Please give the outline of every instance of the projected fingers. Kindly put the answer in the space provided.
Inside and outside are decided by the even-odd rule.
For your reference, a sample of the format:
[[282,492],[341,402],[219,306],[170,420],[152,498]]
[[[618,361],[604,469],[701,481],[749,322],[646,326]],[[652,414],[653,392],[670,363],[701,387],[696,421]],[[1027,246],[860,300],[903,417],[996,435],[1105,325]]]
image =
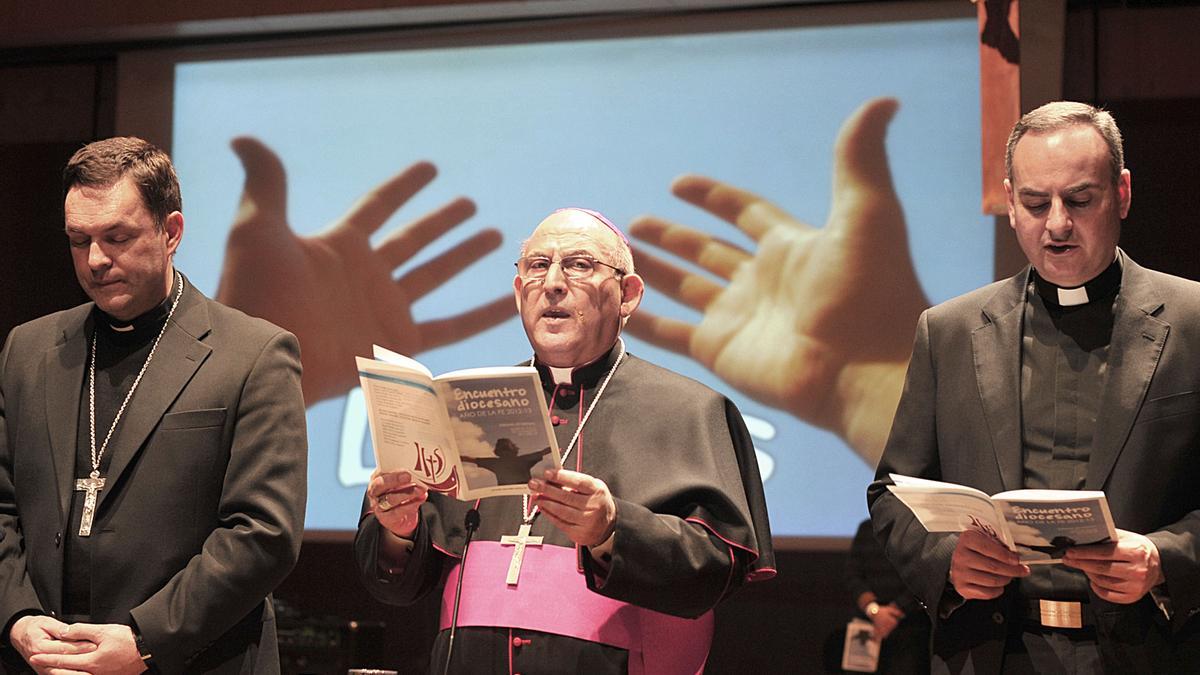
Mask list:
[[864,459],[873,464],[887,439],[918,315],[928,305],[913,269],[903,212],[892,184],[885,143],[889,123],[899,107],[895,99],[879,98],[866,101],[845,120],[834,145],[832,205],[824,226],[813,227],[755,192],[699,174],[685,174],[671,183],[671,192],[677,197],[738,228],[755,243],[748,251],[718,237],[650,214],[632,221],[629,232],[655,254],[640,247],[635,250],[639,273],[655,291],[702,314],[694,324],[644,313],[629,322],[630,333],[651,343],[691,357],[746,395],[841,435]]
[[495,229],[489,229],[477,233],[431,260],[424,263],[408,272],[397,282],[407,297],[414,299],[422,297],[440,286],[469,266],[500,246],[502,239],[501,233]]
[[887,159],[885,141],[889,123],[899,107],[898,101],[891,98],[877,98],[864,103],[842,125],[835,146],[833,184],[836,196],[846,191],[865,190],[875,192],[892,190],[892,179]]
[[231,147],[241,162],[245,173],[243,189],[237,215],[233,225],[234,229],[249,226],[273,225],[278,228],[287,229],[286,208],[286,172],[280,159],[272,150],[254,137],[242,136],[231,140]]
[[460,197],[448,203],[408,225],[390,234],[376,249],[377,253],[386,264],[393,268],[401,266],[427,245],[476,214],[476,205],[471,199]]
[[427,322],[420,324],[418,328],[422,336],[422,348],[426,350],[459,341],[490,328],[514,316],[515,312],[512,296],[505,295],[475,309],[453,316]]
[[664,294],[696,310],[703,311],[721,294],[723,288],[705,277],[692,273],[669,263],[647,252],[643,249],[636,248],[636,261],[638,273],[651,285]]
[[[907,251],[907,234],[903,211],[894,187],[886,150],[886,137],[889,125],[899,106],[895,99],[879,98],[866,102],[843,124],[835,146],[833,170],[833,201],[828,228],[840,232],[849,240],[881,250]],[[900,266],[899,256],[895,254],[889,262],[894,266]],[[911,263],[906,256],[902,263],[911,270]]]
[[[372,236],[437,175],[437,168],[428,161],[417,162],[365,193],[341,218],[314,235],[299,236],[292,230],[287,217],[287,175],[279,156],[258,139],[246,136],[232,140],[232,146],[246,172],[240,207],[229,237],[216,297],[226,304],[271,321],[297,335],[306,356],[302,384],[307,405],[348,392],[358,382],[353,357],[369,353],[372,344],[381,344],[402,353],[410,354],[465,339],[512,316],[512,299],[506,294],[455,316],[417,324],[411,306],[501,245],[501,233],[494,228],[478,232],[394,279],[397,268],[410,262],[434,242],[475,215],[476,203],[467,197],[456,197],[389,233],[373,248]],[[298,223],[297,231],[314,231],[306,223]]]
[[759,195],[707,177],[698,175],[685,175],[672,182],[671,190],[678,197],[711,213],[736,226],[757,242],[773,228],[781,225],[806,229],[810,228]]
[[[641,240],[675,254],[718,276],[728,280],[741,264],[753,259],[749,253],[729,243],[699,231],[652,216],[644,216],[634,220],[630,226],[631,234]],[[652,256],[639,250],[638,255],[648,258]]]
[[345,215],[342,222],[368,235],[378,230],[390,216],[436,177],[437,169],[431,162],[422,161],[413,164],[403,171],[366,193]]
[[695,328],[687,323],[673,319],[657,316],[644,310],[636,313],[632,316],[626,327],[631,334],[656,346],[684,355],[690,355],[690,344]]

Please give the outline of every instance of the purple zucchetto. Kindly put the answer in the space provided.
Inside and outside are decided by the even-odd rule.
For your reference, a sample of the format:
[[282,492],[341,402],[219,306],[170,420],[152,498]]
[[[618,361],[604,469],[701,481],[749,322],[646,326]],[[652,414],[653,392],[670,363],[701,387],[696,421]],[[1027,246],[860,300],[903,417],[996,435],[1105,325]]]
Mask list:
[[590,209],[579,207],[565,207],[557,209],[551,214],[567,211],[574,211],[584,213],[600,221],[617,235],[627,246],[631,243],[623,232],[611,221],[600,212]]

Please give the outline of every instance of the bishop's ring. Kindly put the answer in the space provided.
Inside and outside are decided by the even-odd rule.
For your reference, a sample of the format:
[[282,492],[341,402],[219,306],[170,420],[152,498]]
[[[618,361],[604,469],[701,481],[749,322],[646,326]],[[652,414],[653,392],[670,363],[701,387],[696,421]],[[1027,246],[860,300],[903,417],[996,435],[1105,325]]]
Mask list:
[[382,494],[377,499],[377,505],[380,511],[387,511],[393,508],[393,506],[389,501],[386,494]]

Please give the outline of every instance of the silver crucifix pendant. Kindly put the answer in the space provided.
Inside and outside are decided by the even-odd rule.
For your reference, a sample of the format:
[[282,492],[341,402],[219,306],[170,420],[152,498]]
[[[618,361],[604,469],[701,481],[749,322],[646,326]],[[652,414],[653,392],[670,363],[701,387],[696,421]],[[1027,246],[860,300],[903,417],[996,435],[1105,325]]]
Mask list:
[[85,537],[90,536],[99,492],[105,486],[105,478],[100,477],[98,471],[92,471],[88,478],[79,479],[75,480],[75,490],[86,492],[78,536]]
[[502,545],[511,545],[515,547],[506,578],[506,585],[514,586],[518,584],[520,572],[522,567],[526,546],[542,546],[543,536],[530,536],[531,526],[528,522],[520,526],[518,535],[503,535],[500,540]]

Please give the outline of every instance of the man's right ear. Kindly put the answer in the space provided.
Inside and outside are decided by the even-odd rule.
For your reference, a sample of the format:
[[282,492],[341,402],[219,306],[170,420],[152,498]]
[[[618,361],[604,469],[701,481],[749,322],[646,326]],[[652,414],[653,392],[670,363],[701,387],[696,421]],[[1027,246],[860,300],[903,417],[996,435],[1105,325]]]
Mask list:
[[1010,226],[1015,229],[1016,225],[1015,212],[1016,208],[1014,191],[1010,180],[1006,178],[1003,183],[1004,185],[1006,196],[1006,202]]
[[645,292],[645,284],[640,275],[634,274],[626,274],[621,280],[622,298],[620,312],[623,319],[626,319],[634,313],[640,304]]

